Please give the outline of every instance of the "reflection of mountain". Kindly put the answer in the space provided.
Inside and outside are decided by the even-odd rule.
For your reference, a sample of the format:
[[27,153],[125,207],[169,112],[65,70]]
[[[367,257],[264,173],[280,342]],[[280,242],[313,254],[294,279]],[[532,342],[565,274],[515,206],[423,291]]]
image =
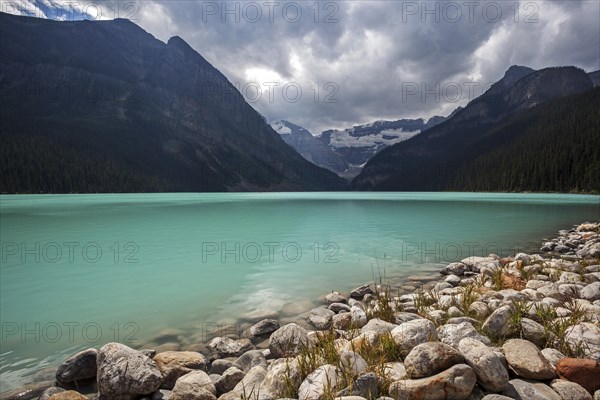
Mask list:
[[[417,190],[542,191],[600,190],[597,178],[600,174],[600,153],[591,149],[600,148],[599,89],[589,90],[594,86],[585,72],[575,67],[549,68],[537,71],[522,67],[511,67],[502,79],[493,85],[486,93],[470,102],[464,109],[443,123],[408,140],[388,148],[376,155],[353,181],[352,186],[359,190]],[[559,98],[572,93],[565,99]]]
[[284,120],[275,121],[270,124],[282,137],[289,144],[300,153],[303,157],[319,166],[326,168],[345,178],[353,178],[360,172],[365,163],[381,150],[392,145],[408,139],[422,131],[430,128],[444,121],[445,117],[435,116],[426,123],[423,119],[406,119],[394,121],[379,121],[342,130],[326,130],[317,138],[305,129],[299,126]]
[[0,83],[2,90],[0,113],[3,146],[0,155],[3,176],[0,192],[224,191],[232,190],[284,191],[342,189],[345,183],[331,172],[313,165],[301,157],[280,138],[222,74],[179,37],[173,37],[165,44],[128,20],[61,22],[4,14],[0,14]]

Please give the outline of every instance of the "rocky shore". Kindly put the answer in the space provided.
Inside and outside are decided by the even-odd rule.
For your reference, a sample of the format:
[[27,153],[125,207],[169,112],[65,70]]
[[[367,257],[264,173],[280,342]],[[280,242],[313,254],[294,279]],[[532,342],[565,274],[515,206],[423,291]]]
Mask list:
[[520,253],[510,257],[472,257],[445,266],[440,272],[441,279],[408,293],[396,292],[388,285],[372,283],[355,288],[347,293],[333,292],[322,296],[322,305],[284,325],[275,319],[264,319],[248,325],[239,333],[227,332],[195,347],[195,351],[157,351],[153,349],[136,350],[119,343],[111,343],[74,354],[57,368],[54,385],[37,385],[6,395],[6,399],[73,400],[81,399],[260,400],[290,399],[315,400],[339,398],[347,400],[375,399],[564,400],[600,400],[600,223],[586,223],[560,232],[557,238],[543,243],[539,254]]

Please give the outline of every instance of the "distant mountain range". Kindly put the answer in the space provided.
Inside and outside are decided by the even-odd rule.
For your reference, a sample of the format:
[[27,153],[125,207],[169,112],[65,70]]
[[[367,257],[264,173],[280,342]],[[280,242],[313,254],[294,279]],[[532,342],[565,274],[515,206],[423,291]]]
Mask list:
[[0,133],[1,137],[0,166],[2,177],[0,192],[127,192],[150,191],[275,191],[340,190],[345,188],[346,182],[333,173],[308,162],[283,141],[222,74],[178,36],[164,44],[129,20],[60,22],[1,13],[0,18]]
[[[384,148],[408,139],[423,131],[440,123],[450,117],[435,116],[426,122],[423,118],[415,119],[404,119],[393,121],[378,121],[342,130],[327,130],[314,137],[309,131],[302,127],[285,120],[272,121],[271,125],[281,136],[286,142],[305,158],[317,165],[328,169],[347,179],[351,179],[358,175],[367,161]],[[452,115],[460,110],[460,107]]]
[[0,13],[0,193],[31,193],[193,191],[277,191],[344,190],[349,187],[355,190],[430,191],[442,190],[600,192],[600,70],[587,74],[577,67],[557,67],[538,70],[520,66],[512,66],[487,92],[447,117],[379,121],[342,130],[326,130],[316,137],[300,126],[281,120],[268,125],[265,118],[252,108],[225,77],[177,35],[164,44],[128,20],[60,22]]
[[600,191],[600,152],[592,150],[600,147],[600,119],[598,93],[590,76],[580,69],[573,67],[548,68],[536,71],[526,67],[512,66],[502,79],[448,120],[410,139],[385,149],[372,158],[352,182],[352,188],[356,190],[428,191],[447,190],[499,191]]

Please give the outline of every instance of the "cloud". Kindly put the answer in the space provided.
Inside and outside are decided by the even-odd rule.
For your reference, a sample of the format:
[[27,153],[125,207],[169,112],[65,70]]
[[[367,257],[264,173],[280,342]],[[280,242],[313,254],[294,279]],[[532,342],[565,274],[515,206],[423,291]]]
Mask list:
[[[286,119],[305,127],[315,134],[330,128],[340,129],[376,120],[424,117],[448,113],[458,106],[463,105],[503,75],[510,65],[516,64],[539,68],[561,65],[576,65],[588,71],[600,69],[600,3],[596,0],[564,1],[547,0],[539,1],[318,1],[176,1],[138,0],[117,3],[121,9],[135,4],[134,15],[126,15],[161,40],[166,41],[172,36],[179,35],[237,85],[253,106],[269,120]],[[33,1],[42,10],[58,0]]]

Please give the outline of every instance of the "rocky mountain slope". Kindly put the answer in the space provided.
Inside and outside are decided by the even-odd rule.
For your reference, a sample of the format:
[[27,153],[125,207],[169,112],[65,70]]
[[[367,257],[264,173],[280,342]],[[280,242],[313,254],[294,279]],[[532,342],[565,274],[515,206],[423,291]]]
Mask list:
[[[502,79],[496,83],[485,93],[471,102],[451,119],[412,138],[382,151],[371,160],[352,184],[355,190],[467,190],[465,186],[458,184],[458,175],[464,165],[478,157],[485,157],[486,153],[513,145],[520,135],[527,133],[532,159],[537,159],[533,151],[543,147],[547,157],[538,167],[547,168],[553,155],[579,148],[585,138],[595,141],[598,135],[593,129],[598,118],[584,101],[575,102],[579,96],[574,96],[559,105],[541,112],[532,110],[550,100],[571,94],[579,94],[594,87],[586,72],[574,67],[549,68],[538,71],[523,67],[511,67]],[[495,176],[503,171],[501,165],[496,165],[493,170],[485,172],[486,179],[493,183],[484,186],[470,185],[468,190],[534,190],[537,183],[529,180],[509,189],[493,184]],[[560,111],[564,117],[576,112],[580,122],[585,121],[584,126],[578,125],[573,117],[557,119],[554,113]],[[545,134],[555,138],[557,132],[563,135],[561,144],[545,141]],[[542,132],[535,128],[534,123],[542,124],[550,119],[556,123],[544,125],[546,129]],[[586,94],[586,100],[595,104],[597,100],[595,92]],[[568,190],[578,190],[577,185],[557,185]],[[562,190],[552,185],[546,186],[543,190]],[[568,172],[574,170],[565,164]]]
[[300,156],[280,138],[225,77],[182,39],[174,36],[165,44],[128,20],[60,22],[5,14],[0,14],[0,86],[2,90],[0,113],[2,142],[11,150],[3,150],[1,192],[124,192],[147,191],[237,191],[340,190],[346,183],[330,171],[315,166]]

